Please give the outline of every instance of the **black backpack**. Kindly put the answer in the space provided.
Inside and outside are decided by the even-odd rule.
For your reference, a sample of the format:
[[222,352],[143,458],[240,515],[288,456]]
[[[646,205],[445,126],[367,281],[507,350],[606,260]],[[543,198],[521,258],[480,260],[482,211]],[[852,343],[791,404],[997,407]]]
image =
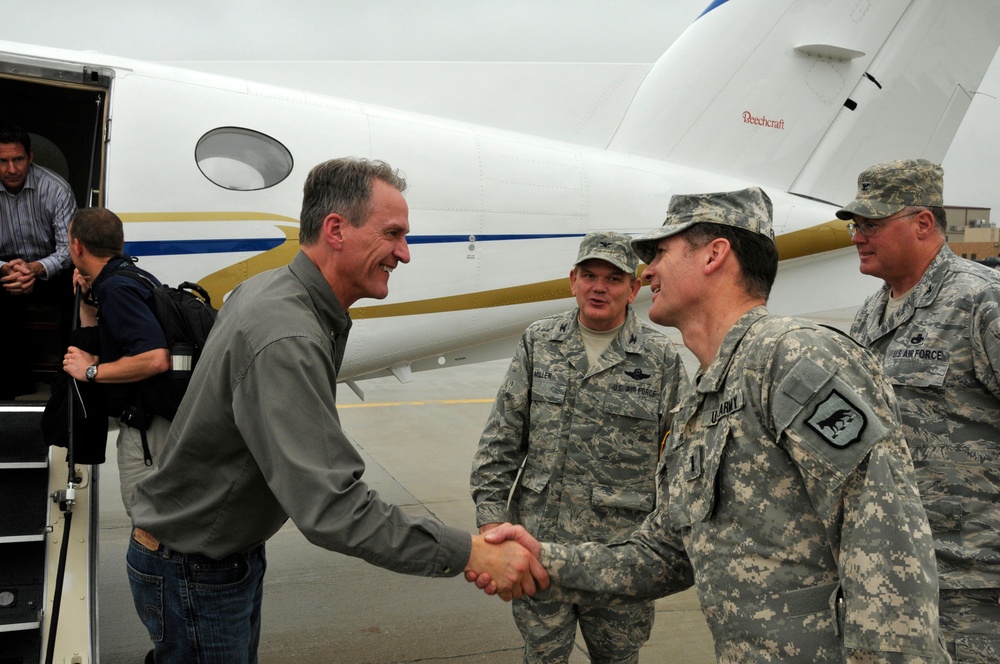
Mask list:
[[172,421],[186,390],[209,333],[219,313],[212,305],[208,292],[197,283],[183,282],[177,287],[156,284],[142,273],[132,269],[117,269],[113,274],[128,276],[146,285],[152,292],[152,310],[165,335],[171,357],[172,368],[166,372],[142,381],[140,385],[135,426],[143,430],[143,412],[156,414]]

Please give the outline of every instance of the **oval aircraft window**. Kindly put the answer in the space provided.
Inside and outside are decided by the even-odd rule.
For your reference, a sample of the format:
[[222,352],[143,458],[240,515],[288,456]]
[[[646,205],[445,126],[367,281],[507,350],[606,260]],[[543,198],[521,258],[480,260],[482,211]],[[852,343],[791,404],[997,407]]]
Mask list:
[[203,175],[218,186],[233,190],[258,190],[273,186],[288,177],[294,163],[290,152],[280,143],[267,135],[248,129],[236,127],[225,127],[211,130],[199,140],[195,153],[197,164]]

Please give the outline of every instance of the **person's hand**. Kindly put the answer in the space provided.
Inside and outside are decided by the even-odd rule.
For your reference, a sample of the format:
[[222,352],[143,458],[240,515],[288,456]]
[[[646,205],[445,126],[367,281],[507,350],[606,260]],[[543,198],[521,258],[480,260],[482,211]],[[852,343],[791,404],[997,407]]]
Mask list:
[[79,287],[82,295],[86,295],[90,287],[90,280],[81,274],[78,269],[74,269],[72,281],[73,282],[74,292],[78,286]]
[[[497,590],[496,584],[491,582],[492,580],[489,574],[479,574],[471,570],[465,570],[465,577],[467,581],[474,583],[488,595],[495,595]],[[478,530],[481,535],[501,525],[501,522],[490,522],[480,526]],[[481,578],[481,582],[476,581]]]
[[540,557],[541,549],[541,545],[523,526],[504,523],[492,528],[484,538],[487,542],[495,544],[508,540],[512,540],[517,542],[529,550],[536,559]]
[[[508,540],[515,541],[529,551],[536,561],[540,556],[541,550],[541,544],[521,526],[515,526],[509,523],[502,524],[484,524],[480,529],[481,533],[485,533],[484,540],[489,543],[498,544]],[[474,584],[488,595],[495,595],[498,591],[498,586],[488,572],[478,572],[468,569],[464,572],[466,580]],[[546,583],[543,587],[548,587]]]
[[21,259],[17,258],[7,262],[4,276],[0,277],[4,289],[9,293],[13,295],[29,294],[33,289],[35,281],[35,274],[25,262]]
[[64,354],[63,370],[75,379],[81,381],[86,381],[86,369],[90,366],[99,362],[99,358],[86,352],[75,346],[69,346],[65,355]]
[[482,575],[488,575],[490,587],[486,594],[497,594],[505,601],[533,594],[538,590],[548,587],[548,575],[535,556],[524,547],[516,542],[498,538],[498,543],[489,543],[480,535],[473,535],[472,540],[472,551],[465,570],[467,579],[472,573],[477,578]]
[[8,276],[13,271],[23,271],[27,269],[27,264],[22,258],[13,258],[6,262],[2,271],[3,276]]
[[78,288],[80,289],[80,299],[79,314],[81,327],[91,327],[97,325],[97,311],[96,307],[88,303],[85,297],[90,289],[92,279],[81,274],[78,269],[74,269],[72,280],[74,291]]

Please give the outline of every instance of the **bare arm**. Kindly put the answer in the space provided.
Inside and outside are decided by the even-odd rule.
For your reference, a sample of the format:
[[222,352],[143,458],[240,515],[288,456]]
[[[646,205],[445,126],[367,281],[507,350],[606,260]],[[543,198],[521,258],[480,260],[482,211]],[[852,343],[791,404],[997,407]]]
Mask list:
[[[140,381],[166,371],[170,368],[170,355],[166,348],[158,348],[131,356],[125,356],[112,362],[99,364],[96,382],[103,383],[131,383]],[[99,362],[99,357],[86,352],[74,346],[70,346],[64,358],[64,370],[74,378],[81,381],[86,379],[85,372],[88,367]]]

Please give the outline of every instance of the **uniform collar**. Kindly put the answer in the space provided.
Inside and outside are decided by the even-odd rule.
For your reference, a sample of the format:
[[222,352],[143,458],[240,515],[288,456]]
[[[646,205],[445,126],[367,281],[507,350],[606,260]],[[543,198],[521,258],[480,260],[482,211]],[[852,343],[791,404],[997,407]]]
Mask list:
[[886,306],[891,295],[890,287],[884,283],[881,289],[874,297],[872,313],[867,319],[868,328],[867,333],[871,339],[877,339],[910,319],[916,309],[930,306],[936,298],[944,282],[946,275],[957,257],[945,243],[941,248],[910,293],[901,307],[895,311],[890,320],[884,320]]
[[944,282],[944,278],[955,258],[954,252],[945,243],[939,251],[911,293],[910,298],[916,308],[928,306],[934,301]]
[[[634,311],[631,305],[627,305],[625,322],[619,330],[616,339],[625,351],[631,353],[640,353],[642,348],[644,328]],[[579,331],[579,307],[559,316],[548,338],[553,341],[562,342],[571,337],[580,338]]]
[[697,392],[704,393],[719,392],[727,376],[733,358],[739,346],[743,341],[754,324],[769,315],[765,306],[757,306],[742,315],[726,334],[715,357],[709,367],[695,377],[695,388]]

